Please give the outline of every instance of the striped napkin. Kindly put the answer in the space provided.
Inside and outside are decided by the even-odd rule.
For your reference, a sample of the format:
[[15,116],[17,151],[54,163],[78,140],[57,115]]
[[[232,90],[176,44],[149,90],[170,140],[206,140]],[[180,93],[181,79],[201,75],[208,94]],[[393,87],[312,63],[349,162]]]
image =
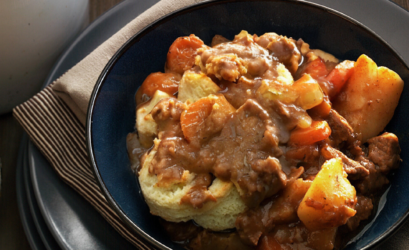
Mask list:
[[156,249],[140,237],[128,230],[119,217],[109,205],[99,187],[91,169],[86,148],[86,140],[85,123],[89,100],[93,89],[100,74],[109,60],[120,47],[136,33],[149,24],[168,13],[203,0],[162,0],[129,23],[62,76],[29,100],[13,109],[13,115],[17,119],[34,143],[44,155],[61,178],[65,182],[80,194],[124,237],[139,249]]

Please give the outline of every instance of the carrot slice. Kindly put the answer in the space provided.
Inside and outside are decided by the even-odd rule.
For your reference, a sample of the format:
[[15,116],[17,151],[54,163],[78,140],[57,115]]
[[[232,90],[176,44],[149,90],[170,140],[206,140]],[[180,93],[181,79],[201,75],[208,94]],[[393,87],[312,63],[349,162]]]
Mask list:
[[330,72],[326,78],[326,80],[327,80],[332,83],[333,87],[333,91],[331,91],[330,96],[331,98],[335,96],[340,92],[344,85],[351,76],[354,70],[354,63],[353,61],[345,60],[339,64]]
[[206,120],[209,116],[213,115],[219,119],[226,120],[228,119],[228,115],[234,112],[235,108],[227,101],[223,95],[212,95],[200,99],[193,103],[189,105],[187,110],[184,111],[181,115],[181,126],[184,136],[189,143],[198,144],[203,138],[209,136],[205,133],[213,133],[217,130],[222,129],[214,126],[211,128],[206,128]]
[[312,118],[318,118],[322,119],[328,116],[330,112],[332,105],[327,95],[324,95],[323,100],[320,104],[316,106],[309,110],[308,111],[308,112]]
[[179,75],[171,73],[167,73],[155,72],[157,73],[152,73],[147,77],[138,90],[135,97],[137,104],[138,105],[149,100],[154,94],[157,89],[170,95],[174,95],[178,90],[179,83],[180,79]]
[[194,138],[199,135],[200,130],[204,128],[205,119],[211,114],[213,104],[211,99],[206,97],[207,98],[202,98],[188,106],[188,109],[181,114],[181,126],[184,136],[189,143]]
[[183,72],[189,69],[194,65],[195,61],[195,57],[197,54],[197,49],[203,46],[203,41],[199,38],[192,34],[187,37],[180,37],[175,40],[170,47],[168,52],[167,57],[166,65],[167,71],[174,72],[179,74],[183,74]]
[[288,143],[294,145],[310,145],[316,142],[323,140],[327,138],[331,135],[331,130],[327,122],[325,121],[313,121],[310,127],[306,128],[297,128],[294,130],[292,132]]
[[305,74],[309,74],[312,78],[316,79],[316,80],[326,76],[328,73],[327,67],[326,66],[324,62],[321,58],[318,58],[308,63],[305,68],[303,73]]

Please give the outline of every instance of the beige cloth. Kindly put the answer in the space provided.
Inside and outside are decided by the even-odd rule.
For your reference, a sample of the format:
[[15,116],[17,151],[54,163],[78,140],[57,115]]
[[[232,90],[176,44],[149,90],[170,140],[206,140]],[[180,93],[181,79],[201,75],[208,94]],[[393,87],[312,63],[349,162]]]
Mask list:
[[85,125],[87,110],[91,94],[98,78],[100,74],[109,60],[122,45],[135,34],[152,22],[165,15],[174,11],[195,3],[201,2],[204,0],[162,0],[129,23],[115,34],[62,76],[54,82],[52,88],[65,102],[79,119],[83,125]]

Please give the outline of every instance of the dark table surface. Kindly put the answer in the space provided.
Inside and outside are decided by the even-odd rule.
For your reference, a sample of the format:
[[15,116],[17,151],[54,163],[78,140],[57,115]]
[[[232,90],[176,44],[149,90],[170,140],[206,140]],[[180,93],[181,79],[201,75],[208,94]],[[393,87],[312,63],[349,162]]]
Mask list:
[[[0,156],[2,169],[1,176],[0,216],[0,249],[21,250],[31,249],[25,235],[20,218],[17,205],[16,182],[16,168],[18,151],[23,132],[22,128],[13,117],[11,113],[0,115]],[[90,0],[90,21],[93,20],[121,1],[122,0]],[[409,242],[409,222],[406,222],[404,226],[399,230],[389,239],[381,244],[377,249],[389,249],[388,244],[389,241],[404,241]],[[392,1],[409,11],[409,0],[394,0]],[[409,26],[405,22],[401,24]]]

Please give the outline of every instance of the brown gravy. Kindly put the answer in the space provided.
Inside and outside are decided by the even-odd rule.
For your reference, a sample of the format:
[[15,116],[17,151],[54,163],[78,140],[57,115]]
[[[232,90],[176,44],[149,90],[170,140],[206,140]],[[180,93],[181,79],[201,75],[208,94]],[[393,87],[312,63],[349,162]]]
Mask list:
[[[164,226],[174,240],[182,243],[190,249],[332,249],[341,247],[337,240],[344,231],[354,231],[360,223],[370,217],[377,195],[381,194],[388,182],[386,174],[400,163],[400,149],[396,136],[380,136],[368,141],[369,145],[360,143],[346,120],[331,108],[330,98],[336,87],[326,77],[335,67],[336,63],[323,60],[304,48],[306,43],[272,33],[267,33],[262,36],[252,36],[242,32],[231,41],[216,35],[211,47],[204,45],[194,51],[195,64],[190,70],[207,74],[222,89],[210,100],[205,100],[191,118],[193,104],[182,103],[175,97],[163,99],[150,112],[157,125],[157,137],[160,141],[148,172],[158,177],[158,185],[166,186],[182,178],[183,172],[187,170],[197,174],[191,189],[181,200],[181,204],[188,204],[198,209],[208,202],[214,202],[215,198],[207,190],[215,178],[234,183],[248,209],[236,219],[236,230],[218,233],[203,229],[190,222],[178,224],[163,221]],[[297,208],[325,160],[337,157],[341,158],[346,172],[357,193],[356,215],[350,218],[345,226],[340,230],[336,227],[325,230],[312,231],[307,229],[297,216]],[[291,139],[291,135],[296,129],[309,127],[315,121],[328,123],[331,134],[303,146]],[[184,119],[193,121],[189,126],[197,128],[192,136],[186,138]],[[389,154],[371,154],[380,148]],[[172,75],[172,87],[179,78]],[[317,108],[316,102],[330,106]],[[167,69],[167,74],[180,74]],[[137,95],[140,102],[142,94],[141,89]],[[223,100],[227,100],[227,106],[223,106]],[[295,84],[288,84],[293,78]],[[315,86],[319,86],[318,95]]]

